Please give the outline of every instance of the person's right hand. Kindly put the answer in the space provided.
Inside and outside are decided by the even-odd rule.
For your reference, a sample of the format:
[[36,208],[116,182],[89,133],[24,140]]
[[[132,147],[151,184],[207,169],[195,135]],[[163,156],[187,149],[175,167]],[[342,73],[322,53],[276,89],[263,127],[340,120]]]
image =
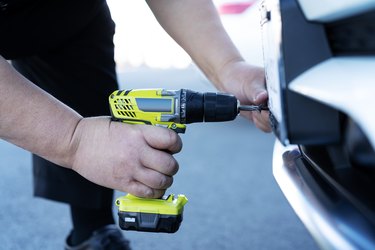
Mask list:
[[97,184],[121,191],[127,192],[140,197],[159,198],[164,194],[166,189],[172,185],[173,179],[173,175],[177,173],[178,169],[178,164],[172,154],[177,153],[182,149],[182,143],[180,137],[174,132],[168,129],[147,125],[131,125],[118,122],[112,122],[108,117],[98,117],[94,118],[84,118],[79,123],[72,139],[72,144],[74,155],[71,168],[89,180]]

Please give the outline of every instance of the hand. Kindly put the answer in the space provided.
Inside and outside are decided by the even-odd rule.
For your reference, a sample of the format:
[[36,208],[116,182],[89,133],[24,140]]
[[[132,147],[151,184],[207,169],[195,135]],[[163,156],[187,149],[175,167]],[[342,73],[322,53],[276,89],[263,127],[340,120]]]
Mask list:
[[159,198],[164,194],[166,189],[172,185],[173,179],[173,175],[177,173],[178,169],[178,163],[171,155],[180,151],[182,147],[182,143],[180,137],[174,132],[168,129],[146,125],[131,125],[118,122],[111,122],[109,118],[101,117],[95,118],[85,118],[80,121],[72,140],[75,151],[72,169],[94,183],[114,189],[130,193],[140,197]]
[[[254,105],[267,104],[268,96],[265,86],[265,80],[264,71],[262,68],[253,66],[243,61],[235,62],[226,65],[222,71],[221,84],[222,90],[235,95],[242,105],[249,105],[256,104]],[[265,132],[271,132],[271,129],[269,121],[269,111],[255,112],[242,111],[241,115],[247,118],[255,124],[257,128],[258,128]]]

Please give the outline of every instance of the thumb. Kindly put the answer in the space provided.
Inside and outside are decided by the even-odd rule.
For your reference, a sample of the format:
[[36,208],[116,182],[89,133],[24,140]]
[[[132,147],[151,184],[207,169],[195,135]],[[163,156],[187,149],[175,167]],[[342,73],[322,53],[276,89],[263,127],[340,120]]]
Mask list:
[[244,99],[242,101],[249,104],[254,104],[258,105],[267,102],[268,96],[266,89],[265,77],[263,68],[257,67],[248,67],[247,72],[248,72],[246,80],[242,82],[242,93],[244,93]]
[[261,88],[257,89],[254,93],[254,95],[253,102],[258,105],[259,105],[263,103],[267,102],[268,98],[268,94],[266,90],[264,89],[266,88]]
[[181,151],[182,146],[182,142],[180,137],[176,133],[169,129],[147,125],[140,125],[141,128],[142,126],[142,131],[147,144],[156,149],[162,150],[166,150],[172,153],[177,153]]

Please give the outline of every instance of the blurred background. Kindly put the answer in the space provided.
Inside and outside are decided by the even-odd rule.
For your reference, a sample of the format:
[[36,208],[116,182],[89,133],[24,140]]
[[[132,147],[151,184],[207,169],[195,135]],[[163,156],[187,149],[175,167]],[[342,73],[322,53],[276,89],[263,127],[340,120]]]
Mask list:
[[[272,176],[272,149],[275,138],[272,134],[265,134],[259,131],[249,122],[240,117],[233,122],[188,125],[186,134],[181,135],[184,145],[183,151],[176,156],[181,168],[169,193],[184,193],[190,200],[185,207],[184,220],[178,232],[174,234],[162,234],[131,232],[124,232],[131,241],[134,249],[152,250],[167,249],[185,250],[198,249],[212,250],[237,249],[317,249],[315,244],[286,201]],[[148,8],[145,1],[133,0],[108,0],[116,27],[115,41],[119,80],[121,88],[154,88],[159,87],[169,89],[189,88],[198,91],[215,91],[211,85],[194,65],[189,57],[161,28]],[[29,153],[6,142],[0,140],[0,249],[63,249],[64,240],[71,227],[69,212],[67,205],[32,197],[32,179],[31,158]],[[246,60],[251,63],[262,66],[262,52],[258,9],[259,1],[224,1],[214,1],[225,27]],[[115,197],[125,194],[116,192]],[[113,211],[118,212],[114,206]]]
[[[142,66],[157,69],[185,69],[192,66],[190,57],[176,44],[160,26],[152,14],[145,1],[134,1],[108,0],[111,10],[112,16],[116,23],[116,28],[117,32],[114,39],[116,47],[116,59],[119,72],[126,70],[130,67],[138,67]],[[220,14],[223,23],[227,31],[245,59],[249,61],[253,64],[259,65],[263,64],[262,56],[258,6],[257,1],[251,0],[238,0],[234,2],[226,0],[215,0],[214,2]]]

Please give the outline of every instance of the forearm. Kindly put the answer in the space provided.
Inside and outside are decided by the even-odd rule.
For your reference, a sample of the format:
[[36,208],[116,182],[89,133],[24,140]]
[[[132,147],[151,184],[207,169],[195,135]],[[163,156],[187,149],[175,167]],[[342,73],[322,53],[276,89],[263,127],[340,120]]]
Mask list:
[[243,60],[240,54],[225,31],[215,8],[212,2],[208,0],[181,0],[177,1],[163,0],[148,0],[147,2],[159,22],[164,28],[180,46],[184,48],[198,66],[204,73],[219,89],[223,90],[223,78],[222,74],[226,66],[232,62],[241,61]]
[[71,142],[75,129],[82,117],[74,111],[56,99],[33,84],[17,72],[0,56],[0,138],[4,139],[25,149],[66,167],[70,167],[74,148]]

